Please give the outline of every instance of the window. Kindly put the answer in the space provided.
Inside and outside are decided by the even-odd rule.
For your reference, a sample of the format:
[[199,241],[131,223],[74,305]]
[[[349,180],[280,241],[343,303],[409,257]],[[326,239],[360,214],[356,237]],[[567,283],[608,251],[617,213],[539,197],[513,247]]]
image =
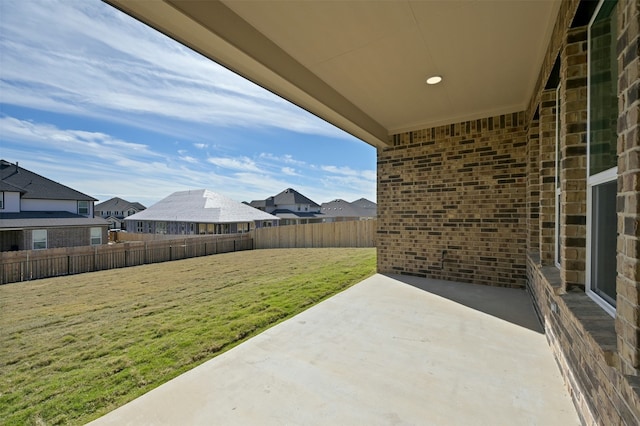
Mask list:
[[89,214],[89,202],[87,201],[78,201],[78,214],[81,215],[88,216]]
[[156,234],[166,234],[167,232],[167,222],[165,222],[159,221],[161,222],[156,222],[156,226],[155,231]]
[[588,129],[587,178],[587,294],[610,314],[615,316],[616,298],[616,254],[617,220],[616,204],[617,188],[617,82],[616,33],[617,23],[615,8],[617,1],[601,1],[593,16],[589,25],[588,46]]
[[141,233],[145,232],[144,231],[144,225],[142,221],[136,221],[136,232]]
[[4,192],[0,192],[0,210],[4,209]]
[[561,108],[560,95],[561,86],[558,86],[556,90],[555,130],[556,159],[555,166],[555,179],[556,183],[555,196],[555,263],[557,267],[561,267],[561,216],[561,185],[560,176],[562,155],[560,143]]
[[90,245],[101,245],[102,243],[102,229],[98,227],[93,227],[91,228],[90,229]]
[[33,250],[39,250],[47,248],[47,230],[32,230],[32,246]]

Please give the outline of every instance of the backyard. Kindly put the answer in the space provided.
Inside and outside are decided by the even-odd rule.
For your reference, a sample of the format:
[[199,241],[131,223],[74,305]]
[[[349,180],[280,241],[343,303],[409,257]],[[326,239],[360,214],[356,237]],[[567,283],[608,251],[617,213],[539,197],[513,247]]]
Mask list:
[[106,413],[274,325],[374,274],[376,267],[376,252],[374,248],[332,248],[328,249],[279,249],[246,251],[41,280],[0,286],[0,423],[8,425],[37,424],[83,424]]

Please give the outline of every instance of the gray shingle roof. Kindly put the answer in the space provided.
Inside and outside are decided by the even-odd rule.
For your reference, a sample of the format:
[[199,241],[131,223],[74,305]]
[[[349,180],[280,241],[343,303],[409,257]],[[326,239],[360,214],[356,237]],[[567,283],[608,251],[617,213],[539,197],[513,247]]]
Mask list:
[[315,207],[319,207],[319,205],[310,199],[295,190],[291,188],[284,189],[285,190],[273,197],[273,202],[275,206],[283,205],[304,204],[308,204]]
[[125,220],[181,222],[208,223],[234,223],[267,220],[279,220],[279,218],[232,199],[205,189],[181,191],[172,194],[155,204],[140,212],[126,218]]
[[26,192],[22,190],[22,189],[8,183],[3,180],[0,180],[0,191],[13,192],[19,192],[23,193]]
[[361,198],[354,201],[350,204],[358,211],[360,217],[377,217],[377,204],[365,198]]
[[7,184],[19,189],[2,189],[6,191],[20,191],[23,193],[22,198],[27,199],[47,199],[70,200],[76,200],[97,201],[96,199],[66,186],[37,174],[4,160],[0,160],[0,181],[5,185]]
[[335,200],[327,203],[323,203],[321,206],[321,211],[325,216],[330,217],[359,217],[360,215],[352,205],[352,204],[344,200],[340,199]]
[[95,205],[94,208],[97,211],[126,211],[131,208],[138,210],[143,210],[147,208],[138,202],[130,202],[126,200],[122,199],[118,197],[115,197]]
[[321,207],[321,212],[328,217],[376,217],[377,211],[377,204],[363,198],[350,203],[341,199],[337,199],[327,203],[323,203]]
[[249,203],[252,207],[258,208],[262,208],[282,206],[286,205],[307,204],[311,207],[319,207],[321,206],[292,188],[288,188],[276,195],[263,200],[254,200]]

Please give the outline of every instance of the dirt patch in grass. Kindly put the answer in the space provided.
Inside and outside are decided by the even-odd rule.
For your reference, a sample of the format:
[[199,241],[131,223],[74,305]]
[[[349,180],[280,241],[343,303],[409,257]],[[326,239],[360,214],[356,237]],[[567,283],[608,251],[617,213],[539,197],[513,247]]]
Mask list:
[[2,424],[82,424],[108,412],[226,350],[269,327],[358,282],[374,273],[376,261],[375,249],[287,249],[247,251],[113,270],[0,286],[0,419]]

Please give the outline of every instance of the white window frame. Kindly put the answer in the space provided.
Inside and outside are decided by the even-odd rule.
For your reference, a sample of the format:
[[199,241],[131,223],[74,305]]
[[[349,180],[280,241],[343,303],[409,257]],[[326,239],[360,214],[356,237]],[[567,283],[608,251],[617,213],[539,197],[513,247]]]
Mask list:
[[[90,208],[89,201],[83,200],[79,200],[77,206],[78,210],[78,214],[81,215],[85,216],[89,216],[90,212]],[[86,213],[83,213],[82,210],[85,203],[86,203]]]
[[[90,245],[94,246],[95,245],[101,245],[102,243],[102,229],[99,227],[93,227],[91,228],[90,229]],[[95,235],[93,234],[97,234],[97,236]]]
[[[48,248],[48,234],[46,229],[35,229],[37,230],[32,230],[32,249],[35,250],[43,250]],[[37,242],[38,243],[43,243],[44,241],[44,247],[36,247]],[[41,235],[43,234],[44,236]],[[37,239],[35,238],[38,237]]]
[[[605,184],[617,179],[617,167],[599,173],[591,177],[587,176],[587,199],[586,244],[587,251],[586,260],[586,294],[608,313],[614,318],[616,314],[616,308],[596,293],[592,288],[591,276],[592,256],[592,235],[591,231],[593,223],[592,220],[592,212],[593,204],[592,197],[593,188],[601,184]],[[589,168],[587,164],[587,175]]]
[[5,193],[0,191],[0,210],[4,210],[4,197]]
[[591,86],[590,82],[591,70],[591,28],[603,5],[606,0],[600,0],[589,22],[587,40],[587,129],[587,150],[586,161],[587,195],[586,230],[586,269],[585,273],[586,285],[586,294],[607,313],[615,318],[616,314],[616,308],[595,292],[592,288],[591,276],[592,256],[592,234],[593,216],[592,212],[593,204],[592,195],[594,187],[617,180],[618,171],[617,166],[590,176],[591,118]]

